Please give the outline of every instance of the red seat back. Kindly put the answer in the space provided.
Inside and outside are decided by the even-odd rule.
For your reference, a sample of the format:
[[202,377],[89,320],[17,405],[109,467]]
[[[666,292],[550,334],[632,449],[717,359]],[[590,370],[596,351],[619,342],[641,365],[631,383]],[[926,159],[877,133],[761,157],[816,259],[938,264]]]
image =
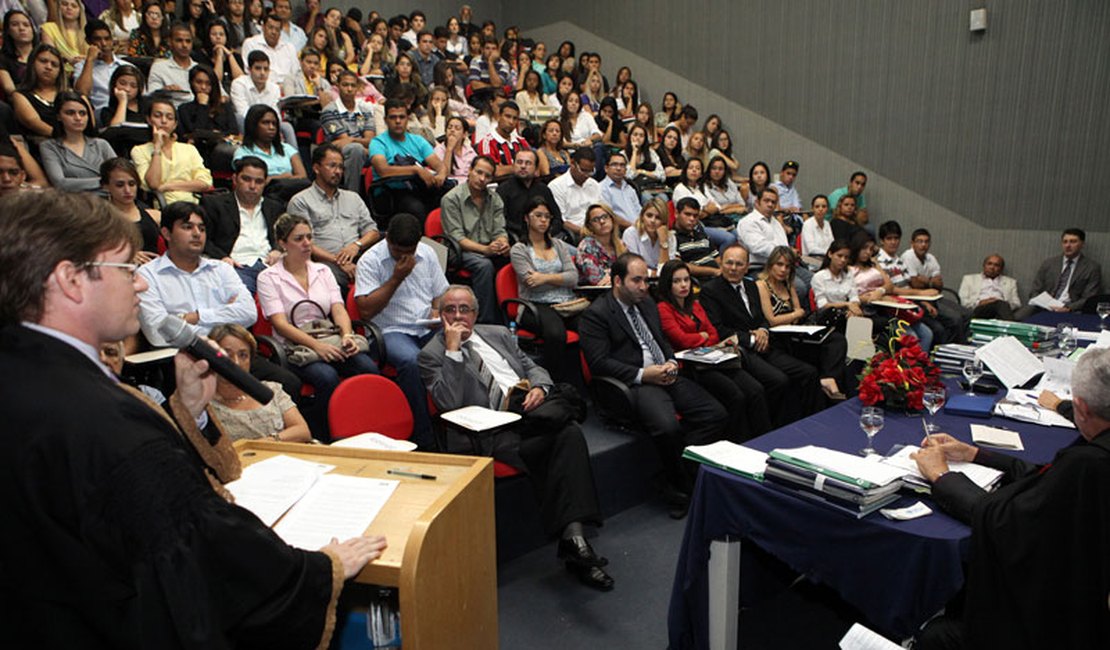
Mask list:
[[263,313],[259,299],[255,296],[254,300],[256,308],[256,319],[255,323],[251,329],[254,334],[266,336],[273,336],[273,329],[271,324]]
[[424,233],[427,238],[434,238],[444,234],[442,225],[441,208],[436,208],[429,212],[425,220],[424,227]]
[[338,439],[373,431],[395,439],[405,440],[411,436],[413,427],[413,416],[403,393],[395,383],[386,378],[376,375],[357,375],[343,381],[332,395],[328,405],[328,421],[332,438]]
[[[514,299],[519,298],[519,288],[514,268],[510,265],[506,265],[499,270],[496,276],[495,283],[495,290],[499,304],[508,299]],[[518,305],[511,303],[507,305],[508,317],[512,320],[517,320]]]

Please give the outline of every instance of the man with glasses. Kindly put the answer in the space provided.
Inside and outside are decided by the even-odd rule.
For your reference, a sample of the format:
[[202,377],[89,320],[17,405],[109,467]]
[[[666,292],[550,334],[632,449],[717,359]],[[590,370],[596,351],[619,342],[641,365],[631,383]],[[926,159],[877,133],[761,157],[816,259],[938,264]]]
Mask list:
[[359,256],[380,239],[379,229],[359,194],[339,187],[344,173],[344,156],[334,144],[324,143],[313,151],[312,160],[315,179],[313,184],[293,197],[286,208],[289,214],[302,216],[309,220],[313,231],[313,260],[326,265],[334,274],[342,296],[346,298],[348,288],[355,278],[355,265]]
[[621,230],[628,228],[638,219],[641,207],[638,191],[625,179],[627,164],[627,158],[623,152],[613,152],[605,166],[606,176],[600,183],[601,196],[602,202],[609,206],[618,217],[617,224]]
[[420,371],[436,408],[443,412],[473,405],[522,414],[521,421],[478,439],[452,429],[447,430],[446,443],[448,452],[487,455],[526,472],[537,493],[545,532],[550,536],[559,536],[557,555],[584,585],[603,591],[612,590],[615,581],[602,569],[609,561],[596,553],[586,538],[586,526],[599,526],[602,520],[586,444],[577,420],[585,416],[573,408],[578,396],[568,397],[564,389],[556,387],[548,372],[521,351],[514,336],[503,326],[475,324],[480,305],[470,287],[452,284],[439,300],[441,327],[419,354]]
[[560,210],[547,184],[537,178],[538,153],[531,149],[523,149],[517,153],[513,163],[513,176],[498,184],[497,192],[503,201],[506,227],[512,242],[526,240],[526,225],[524,221],[526,206],[536,197],[542,198],[549,207],[552,214],[548,232],[554,237],[569,239],[564,229]]
[[504,209],[500,196],[487,188],[495,169],[494,161],[485,156],[478,156],[473,161],[466,184],[457,186],[445,195],[442,202],[442,221],[444,233],[458,244],[462,251],[462,264],[471,274],[471,283],[480,305],[479,321],[488,324],[500,322],[494,285],[496,271],[508,263],[510,246],[505,226]]
[[591,204],[602,203],[600,184],[593,177],[596,167],[596,155],[591,147],[581,147],[574,152],[568,171],[552,181],[549,186],[562,215],[565,227],[577,237],[582,238],[587,209]]

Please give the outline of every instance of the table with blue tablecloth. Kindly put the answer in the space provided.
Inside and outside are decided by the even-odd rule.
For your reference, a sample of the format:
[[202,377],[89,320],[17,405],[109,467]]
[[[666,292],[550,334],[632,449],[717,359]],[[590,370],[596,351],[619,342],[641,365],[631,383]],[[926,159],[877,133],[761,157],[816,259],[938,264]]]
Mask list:
[[1083,331],[1100,331],[1100,320],[1097,314],[1089,314],[1070,312],[1041,311],[1028,317],[1024,322],[1032,324],[1054,327],[1062,323],[1067,323]]
[[[877,630],[894,638],[909,637],[959,591],[964,581],[963,563],[968,549],[969,527],[944,513],[926,496],[908,495],[888,507],[904,507],[920,499],[935,510],[932,515],[909,521],[889,521],[877,512],[860,519],[820,503],[723,471],[702,465],[693,495],[669,606],[669,637],[671,649],[723,647],[735,648],[739,571],[739,540],[750,541],[811,580],[831,586],[848,603],[860,610]],[[857,424],[862,403],[854,399],[745,443],[760,451],[816,445],[853,453],[864,447],[867,439]],[[941,412],[935,418],[943,431],[971,443],[970,424],[977,423],[1008,428],[1020,432],[1026,450],[1013,454],[1034,463],[1049,462],[1058,449],[1076,440],[1077,430],[1034,425],[1000,418],[972,419]],[[883,452],[896,444],[919,444],[924,436],[921,416],[887,412],[885,426],[876,436],[875,447]],[[729,554],[725,559],[715,558],[713,576],[710,571],[710,547],[715,540],[728,540],[731,544],[715,544],[715,551]],[[745,605],[756,605],[761,595],[745,589]],[[710,581],[715,581],[714,598],[710,598]],[[949,382],[950,396],[960,389]]]

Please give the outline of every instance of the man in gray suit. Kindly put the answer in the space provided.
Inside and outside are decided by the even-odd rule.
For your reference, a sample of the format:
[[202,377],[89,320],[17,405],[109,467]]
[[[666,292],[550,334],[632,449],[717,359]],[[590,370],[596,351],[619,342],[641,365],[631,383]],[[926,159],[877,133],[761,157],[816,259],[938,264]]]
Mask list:
[[609,562],[595,552],[585,538],[584,525],[602,523],[586,443],[565,399],[548,399],[554,385],[549,374],[521,351],[509,330],[502,326],[476,325],[479,303],[470,287],[452,284],[439,300],[442,329],[425,346],[418,357],[421,375],[440,413],[474,405],[502,410],[506,408],[523,414],[523,420],[495,432],[491,438],[471,437],[448,431],[447,451],[491,456],[527,472],[538,494],[546,532],[550,535],[560,534],[557,554],[585,585],[604,591],[613,589],[614,580],[601,568]]
[[[1059,312],[1080,312],[1086,301],[1101,292],[1101,266],[1081,253],[1085,243],[1085,232],[1078,228],[1068,228],[1063,232],[1061,240],[1062,254],[1048,258],[1039,268],[1032,285],[1031,298],[1045,292],[1064,303],[1064,307],[1054,308]],[[1035,306],[1027,305],[1015,312],[1015,319],[1022,320],[1041,310]]]

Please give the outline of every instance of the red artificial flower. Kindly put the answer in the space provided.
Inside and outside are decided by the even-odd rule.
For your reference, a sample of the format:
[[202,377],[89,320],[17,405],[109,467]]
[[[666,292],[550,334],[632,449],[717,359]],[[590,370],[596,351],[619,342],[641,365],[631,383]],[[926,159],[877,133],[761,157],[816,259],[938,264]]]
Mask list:
[[918,389],[910,391],[906,394],[907,408],[914,410],[921,410],[923,407],[923,390]]
[[883,399],[883,394],[873,374],[865,377],[861,383],[859,389],[859,396],[862,403],[869,406],[873,406]]

